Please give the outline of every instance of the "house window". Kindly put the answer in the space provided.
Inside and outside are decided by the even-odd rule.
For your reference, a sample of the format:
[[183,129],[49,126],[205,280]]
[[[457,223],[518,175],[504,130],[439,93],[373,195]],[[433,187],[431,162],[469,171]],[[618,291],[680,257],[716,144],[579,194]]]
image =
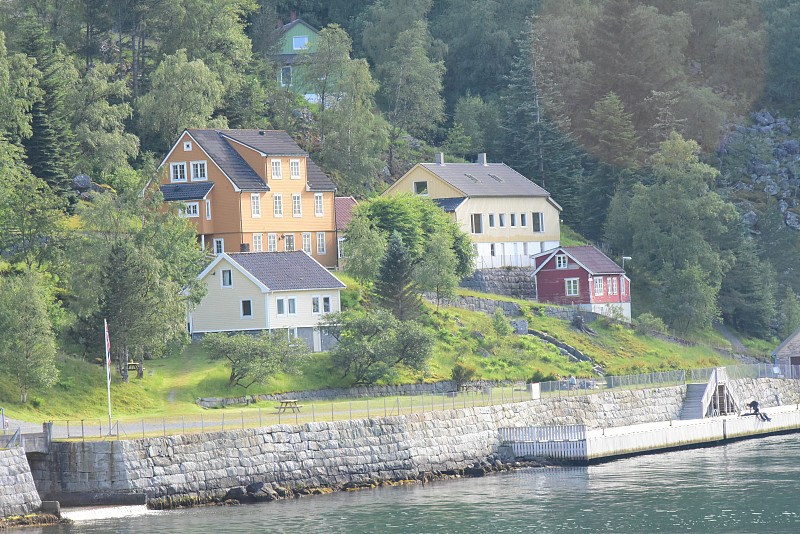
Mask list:
[[224,251],[224,239],[220,238],[216,238],[215,240],[214,238],[214,253],[217,254],[222,254]]
[[533,232],[538,233],[544,232],[544,228],[543,213],[539,212],[532,212],[532,228]]
[[490,228],[494,228],[495,226],[495,215],[493,214],[488,214],[488,227]]
[[206,220],[211,220],[212,216],[211,207],[211,200],[206,198],[205,203],[205,216]]
[[185,141],[183,144],[183,150],[186,151],[191,151],[192,149],[192,142],[190,141]]
[[179,163],[172,163],[170,166],[170,180],[173,182],[187,182],[186,173],[186,165],[184,161]]
[[341,237],[340,236],[337,240],[337,257],[340,259],[344,258],[344,254],[345,238]]
[[253,252],[263,252],[263,235],[260,233],[256,233],[252,235]]
[[295,251],[295,239],[293,234],[284,234],[284,250],[287,252]]
[[510,227],[514,228],[515,226],[516,228],[516,215],[515,213],[511,213],[510,216]]
[[503,213],[499,214],[498,215],[498,224],[501,228],[505,227],[505,214],[501,214]]
[[241,318],[244,319],[253,318],[252,309],[252,301],[249,299],[241,301]]
[[413,184],[415,194],[419,195],[428,196],[428,181],[415,181]]
[[296,306],[296,298],[294,297],[290,297],[288,298],[287,299],[287,310],[289,315],[296,315],[297,311]]
[[529,254],[529,244],[526,242],[524,242],[523,245],[523,255],[528,256]]
[[330,313],[331,311],[331,297],[329,296],[325,296],[322,298],[323,308],[323,313]]
[[287,330],[287,334],[288,338],[290,341],[299,337],[298,330],[297,326],[293,328],[288,328]]
[[286,314],[285,303],[285,299],[281,298],[280,298],[276,300],[276,313],[279,317]]
[[491,243],[490,246],[490,254],[492,257],[496,256],[496,245],[493,243]]
[[205,161],[195,161],[191,163],[191,179],[194,181],[203,181],[207,180],[207,170]]
[[277,159],[271,160],[272,178],[275,179],[282,179],[281,164],[281,160]]
[[293,50],[303,50],[308,48],[308,36],[293,36]]
[[268,252],[276,252],[277,250],[277,234],[271,233],[269,234],[268,235]]
[[565,290],[566,296],[579,296],[579,278],[571,278],[565,280]]
[[289,66],[283,66],[280,71],[280,77],[279,81],[282,86],[287,87],[291,85],[292,79],[292,68],[289,64]]
[[527,227],[527,214],[525,213],[521,213],[520,216],[520,227]]
[[199,202],[189,202],[184,204],[184,207],[179,210],[181,216],[186,217],[199,217]]
[[251,213],[253,218],[258,218],[261,216],[260,203],[260,194],[256,193],[251,193]]
[[594,294],[597,295],[603,295],[603,278],[601,277],[597,277],[595,278],[594,279]]
[[317,246],[317,254],[322,255],[326,254],[326,237],[325,232],[317,232],[316,236]]
[[275,193],[273,197],[273,208],[275,217],[283,217],[282,199],[282,195],[279,193]]
[[300,179],[300,160],[290,160],[290,179]]
[[321,297],[317,296],[313,296],[312,299],[312,313],[315,314],[319,314],[321,309]]
[[302,215],[301,195],[298,193],[292,193],[292,208],[294,217],[301,217]]
[[315,216],[323,216],[324,212],[323,201],[323,197],[322,193],[315,193],[314,200],[315,212]]
[[626,286],[624,278],[623,279],[621,276],[619,284],[620,283],[621,294],[624,295],[626,294]]
[[312,233],[302,233],[302,248],[304,252],[310,255],[312,254]]
[[559,269],[564,269],[568,268],[568,258],[566,255],[562,254],[556,256],[556,268]]
[[618,279],[615,277],[609,277],[608,279],[609,289],[609,293],[614,295],[618,294]]
[[471,214],[471,234],[482,234],[483,232],[482,218],[482,214]]
[[228,269],[221,270],[221,287],[232,287],[232,270]]

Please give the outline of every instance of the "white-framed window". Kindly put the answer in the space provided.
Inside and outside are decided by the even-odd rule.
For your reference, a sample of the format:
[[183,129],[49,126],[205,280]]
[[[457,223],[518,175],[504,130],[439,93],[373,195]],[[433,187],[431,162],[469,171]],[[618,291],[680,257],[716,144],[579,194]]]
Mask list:
[[279,81],[282,86],[287,87],[291,85],[292,81],[292,65],[288,65],[282,67],[279,74]]
[[276,300],[276,313],[279,317],[280,316],[286,315],[286,306],[285,299],[283,298],[279,298],[277,299]]
[[199,217],[199,202],[188,202],[183,205],[183,207],[179,209],[179,214],[183,217]]
[[569,279],[565,279],[565,292],[566,296],[579,296],[579,278],[571,278]]
[[222,269],[221,272],[221,287],[227,287],[229,288],[233,286],[232,279],[232,270],[228,269]]
[[527,227],[527,214],[525,213],[520,213],[520,227]]
[[626,293],[626,286],[624,277],[620,277],[620,281],[619,281],[621,293],[623,295],[627,294]]
[[414,181],[413,184],[414,193],[418,195],[428,196],[428,181]]
[[329,296],[323,296],[322,299],[322,309],[323,313],[330,313],[331,311],[331,297]]
[[482,234],[483,232],[482,214],[477,213],[473,213],[471,216],[471,234]]
[[282,194],[276,192],[273,196],[273,211],[275,217],[283,217]]
[[308,48],[308,36],[304,35],[300,36],[295,36],[292,38],[293,46],[293,50],[303,50]]
[[297,313],[296,298],[294,297],[288,297],[287,300],[287,311],[288,315],[296,315]]
[[601,295],[603,295],[604,284],[603,281],[603,277],[599,276],[594,278],[594,293],[596,296]]
[[490,228],[494,228],[495,226],[495,216],[493,213],[489,213],[491,214],[488,214],[488,227]]
[[536,233],[540,233],[545,231],[543,217],[543,212],[532,212],[532,231]]
[[302,217],[302,210],[301,197],[300,193],[292,193],[292,209],[294,217]]
[[310,255],[312,254],[312,234],[309,232],[304,232],[302,235],[302,248],[304,252]]
[[290,179],[301,179],[300,166],[300,160],[290,160]]
[[315,193],[314,198],[315,216],[319,217],[324,215],[323,193]]
[[344,251],[345,243],[346,239],[343,237],[339,237],[337,240],[337,257],[340,259],[344,258]]
[[318,255],[322,255],[326,254],[326,237],[325,232],[316,232],[316,242],[317,242],[316,246]]
[[263,252],[263,234],[259,233],[254,233],[252,237],[253,252]]
[[295,251],[295,238],[293,234],[284,234],[284,251],[288,252]]
[[241,316],[239,316],[243,319],[253,319],[252,303],[252,299],[242,299],[241,302],[241,308],[240,306]]
[[287,334],[288,338],[290,341],[299,337],[298,328],[296,327],[292,327],[294,328],[288,328],[287,330]]
[[206,220],[211,220],[212,216],[211,205],[211,200],[206,198],[205,203],[205,216]]
[[516,226],[516,215],[515,213],[511,213],[510,216],[510,227],[515,228]]
[[505,214],[503,213],[499,214],[498,215],[498,226],[501,228],[505,227]]
[[176,163],[170,163],[170,182],[187,182],[186,169],[186,162],[178,162]]
[[269,233],[268,236],[268,252],[276,252],[277,250],[277,234],[273,233]]
[[496,247],[495,243],[491,243],[490,246],[490,256],[495,257],[496,255]]
[[272,159],[271,161],[272,179],[282,179],[281,160],[279,159]]
[[617,295],[618,293],[618,279],[615,277],[608,277],[607,281],[609,294],[613,295]]
[[192,142],[190,141],[184,141],[183,146],[183,150],[186,151],[191,151],[192,149]]
[[222,238],[215,238],[214,241],[214,253],[217,254],[222,254],[224,251],[224,239]]
[[206,161],[192,161],[190,165],[191,171],[191,181],[205,181],[208,179],[207,174],[207,168]]
[[558,254],[560,255],[556,255],[556,268],[559,269],[564,269],[568,268],[569,264],[568,263],[568,257],[564,254]]
[[261,218],[260,197],[260,193],[251,193],[251,214],[253,218]]
[[312,296],[312,314],[320,314],[321,312],[321,297],[319,296]]

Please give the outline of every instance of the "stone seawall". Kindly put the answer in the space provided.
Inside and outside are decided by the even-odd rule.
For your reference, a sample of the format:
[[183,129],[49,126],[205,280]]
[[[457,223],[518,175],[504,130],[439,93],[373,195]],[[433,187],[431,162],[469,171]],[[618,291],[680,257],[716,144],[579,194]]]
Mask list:
[[0,450],[0,514],[4,517],[24,515],[39,511],[42,503],[34,483],[34,479],[24,452],[23,448],[13,448],[11,449]]

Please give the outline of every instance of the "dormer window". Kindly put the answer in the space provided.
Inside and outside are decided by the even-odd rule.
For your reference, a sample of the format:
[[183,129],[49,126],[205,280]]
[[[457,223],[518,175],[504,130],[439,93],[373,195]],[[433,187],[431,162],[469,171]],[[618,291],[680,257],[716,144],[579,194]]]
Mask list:
[[293,36],[293,50],[304,50],[308,48],[308,36]]
[[180,162],[178,163],[170,163],[170,182],[187,182],[186,171],[186,162]]
[[559,269],[567,269],[569,265],[568,262],[568,258],[565,254],[561,254],[556,256],[556,268]]

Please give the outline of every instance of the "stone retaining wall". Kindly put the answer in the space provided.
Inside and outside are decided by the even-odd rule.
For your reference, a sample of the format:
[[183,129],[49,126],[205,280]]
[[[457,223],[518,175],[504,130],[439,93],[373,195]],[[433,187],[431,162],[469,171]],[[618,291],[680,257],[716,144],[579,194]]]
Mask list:
[[25,515],[41,510],[41,500],[35,486],[33,477],[23,449],[18,447],[10,449],[0,450],[0,514],[4,517]]
[[481,292],[503,295],[524,299],[534,299],[536,296],[531,276],[533,271],[532,267],[525,268],[515,267],[508,268],[476,269],[472,275],[463,279],[460,283],[461,287]]

